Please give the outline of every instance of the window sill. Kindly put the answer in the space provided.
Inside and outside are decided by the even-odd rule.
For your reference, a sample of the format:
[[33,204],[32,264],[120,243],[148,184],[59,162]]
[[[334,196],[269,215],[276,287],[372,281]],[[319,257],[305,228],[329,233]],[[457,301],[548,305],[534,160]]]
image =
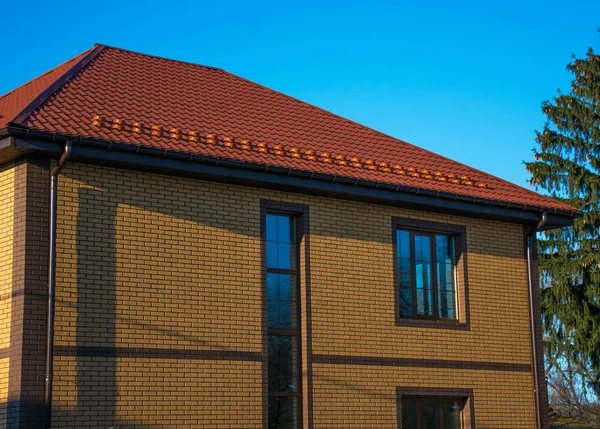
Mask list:
[[466,330],[470,330],[470,325],[466,322],[462,322],[458,320],[426,319],[422,318],[396,317],[396,326],[409,326],[413,327],[434,328],[443,329]]

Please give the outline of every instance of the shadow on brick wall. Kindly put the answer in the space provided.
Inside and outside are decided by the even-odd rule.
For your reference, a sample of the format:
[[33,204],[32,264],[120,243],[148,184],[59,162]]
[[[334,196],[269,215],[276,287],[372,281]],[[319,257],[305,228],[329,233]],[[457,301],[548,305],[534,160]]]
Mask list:
[[[117,289],[123,279],[117,277],[117,271],[122,274],[123,260],[117,261],[119,232],[117,227],[119,208],[125,206],[156,212],[156,201],[131,201],[101,187],[80,187],[78,191],[78,207],[74,234],[76,263],[75,268],[76,302],[65,299],[69,292],[61,291],[57,295],[61,308],[70,307],[76,315],[74,334],[75,345],[57,344],[55,351],[55,367],[53,427],[94,428],[153,428],[146,422],[181,417],[172,415],[156,416],[161,411],[155,396],[160,392],[161,400],[170,401],[169,392],[152,378],[143,397],[129,395],[123,392],[124,383],[142,387],[153,374],[136,368],[137,375],[126,380],[117,378],[128,371],[127,364],[139,358],[143,360],[184,359],[230,360],[261,362],[261,353],[240,351],[211,340],[188,334],[186,329],[178,323],[163,324],[123,314],[117,300]],[[175,207],[169,206],[163,209],[158,205],[159,213],[178,219],[222,229],[227,222],[220,218],[209,219],[205,214],[194,217],[185,206]],[[181,348],[171,348],[167,345],[157,347],[158,342],[150,340],[145,344],[127,344],[126,333],[116,330],[124,325],[138,337],[149,335],[167,339],[186,345]],[[144,236],[136,237],[128,237],[136,248],[154,250]],[[144,422],[122,420],[129,415],[130,420],[132,415],[144,415]],[[156,303],[144,299],[145,310],[156,308]],[[144,288],[154,286],[139,281],[132,288]],[[134,387],[133,391],[145,391]],[[66,337],[63,331],[61,342]],[[193,404],[194,398],[188,398]]]
[[[159,426],[143,424],[125,419],[120,419],[116,420],[110,425],[105,425],[92,419],[85,423],[85,428],[98,428],[107,429],[111,427],[115,429],[159,429]],[[68,428],[80,428],[84,426],[74,418],[81,417],[76,410],[63,407],[54,407],[54,414],[62,416],[70,416],[71,418],[66,420],[63,422],[53,424],[53,427]],[[6,421],[7,411],[10,408],[19,407],[19,402],[6,402],[4,403],[0,403],[0,428],[12,429],[14,423]],[[43,403],[36,403],[31,405],[38,408],[43,408]]]
[[[117,391],[116,368],[116,360],[114,353],[116,321],[115,234],[115,218],[117,206],[104,197],[102,191],[83,187],[79,192],[79,208],[76,223],[76,252],[77,256],[76,277],[77,291],[76,314],[76,347],[57,347],[55,355],[70,356],[76,360],[76,406],[71,409],[53,407],[53,422],[58,427],[121,428],[125,427],[121,422],[117,427],[116,404]],[[107,226],[100,231],[97,227],[98,219],[102,219],[102,225]],[[57,367],[55,358],[55,380]]]

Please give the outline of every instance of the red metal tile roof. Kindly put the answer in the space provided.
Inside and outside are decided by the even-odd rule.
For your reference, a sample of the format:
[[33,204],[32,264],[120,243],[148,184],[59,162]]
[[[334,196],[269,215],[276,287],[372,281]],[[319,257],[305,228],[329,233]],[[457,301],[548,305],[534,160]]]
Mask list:
[[575,208],[354,122],[219,69],[156,57],[99,45],[42,76],[0,98],[0,128],[10,122],[39,130],[114,141],[129,144],[258,163],[439,191],[478,198],[575,212]]
[[38,77],[7,93],[0,97],[0,129],[8,124],[7,123],[11,122],[29,105],[37,100],[40,95],[50,87],[64,74],[73,68],[89,51],[86,51]]

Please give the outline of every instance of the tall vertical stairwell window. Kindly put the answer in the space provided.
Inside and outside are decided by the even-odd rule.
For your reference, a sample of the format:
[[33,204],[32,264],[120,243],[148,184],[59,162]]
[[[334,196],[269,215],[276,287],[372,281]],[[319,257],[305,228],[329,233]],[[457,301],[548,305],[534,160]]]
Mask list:
[[457,319],[456,277],[455,270],[455,248],[454,237],[450,235],[397,229],[396,234],[397,280],[398,278],[400,317],[407,317],[439,319]]
[[268,429],[296,429],[300,427],[301,386],[300,381],[300,341],[298,275],[298,249],[296,229],[296,219],[292,216],[273,213],[266,213],[266,272],[268,340]]

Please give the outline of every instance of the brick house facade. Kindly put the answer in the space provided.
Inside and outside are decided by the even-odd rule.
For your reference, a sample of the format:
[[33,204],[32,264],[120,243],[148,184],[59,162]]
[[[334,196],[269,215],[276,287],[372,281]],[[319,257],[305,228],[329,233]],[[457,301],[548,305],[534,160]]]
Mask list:
[[[576,213],[573,208],[366,128],[218,70],[157,58],[99,45],[0,99],[0,342],[0,428],[176,428],[395,428],[430,424],[466,428],[547,428],[547,402],[541,357],[539,295],[532,233],[537,229],[570,225]],[[194,111],[215,98],[227,110]],[[57,166],[56,206],[51,205],[52,170]],[[191,82],[188,93],[176,87],[178,81]],[[294,119],[284,124],[281,111]],[[262,121],[251,115],[263,109]]]

